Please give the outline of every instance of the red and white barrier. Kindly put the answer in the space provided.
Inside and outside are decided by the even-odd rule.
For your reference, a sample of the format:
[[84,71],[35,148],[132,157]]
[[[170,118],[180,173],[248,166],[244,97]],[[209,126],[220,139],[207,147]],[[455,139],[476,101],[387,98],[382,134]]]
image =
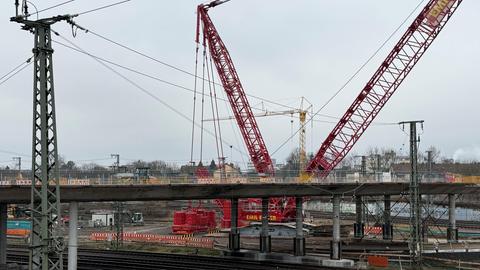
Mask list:
[[365,227],[365,235],[381,235],[383,230],[382,227],[378,226],[373,226],[371,227]]

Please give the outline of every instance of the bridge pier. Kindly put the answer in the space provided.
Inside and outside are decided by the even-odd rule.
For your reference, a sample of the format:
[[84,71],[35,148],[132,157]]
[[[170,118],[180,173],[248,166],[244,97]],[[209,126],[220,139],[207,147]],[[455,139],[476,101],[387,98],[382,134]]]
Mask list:
[[1,205],[0,203],[0,269],[6,269],[7,259],[7,220],[8,216],[7,211],[8,207],[7,204],[2,203]]
[[341,247],[340,226],[340,203],[341,199],[340,195],[334,195],[333,198],[333,241],[331,241],[331,259],[336,260],[340,260],[342,256],[341,253]]
[[262,224],[260,238],[260,252],[263,253],[267,253],[271,252],[271,238],[269,234],[269,230],[268,226],[269,220],[269,198],[262,198]]
[[303,229],[303,198],[301,197],[296,197],[296,236],[294,239],[294,255],[297,256],[304,256],[305,254],[305,239]]
[[450,242],[457,242],[458,240],[458,230],[456,226],[456,218],[455,213],[456,203],[456,199],[454,194],[448,194],[449,208],[449,223],[447,231],[447,241]]
[[240,234],[238,228],[238,198],[234,198],[232,199],[231,200],[231,229],[229,235],[229,247],[230,251],[236,251],[240,250]]
[[69,228],[68,251],[68,270],[77,270],[77,260],[78,238],[77,230],[78,226],[78,202],[71,202],[69,206]]
[[354,224],[354,238],[360,239],[364,237],[364,232],[363,213],[363,203],[362,196],[356,195],[355,197],[356,217],[356,221]]
[[392,240],[393,238],[393,226],[391,223],[391,196],[389,195],[384,195],[384,209],[383,213],[384,219],[384,223],[382,227],[382,232],[384,241],[385,240]]

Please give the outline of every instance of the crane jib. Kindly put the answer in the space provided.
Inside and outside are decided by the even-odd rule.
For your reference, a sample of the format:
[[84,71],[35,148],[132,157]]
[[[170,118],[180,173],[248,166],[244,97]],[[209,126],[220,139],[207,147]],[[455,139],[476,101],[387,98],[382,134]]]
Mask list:
[[456,0],[438,0],[436,4],[432,6],[426,17],[429,25],[434,28],[434,27],[438,26],[443,19],[448,13],[451,7],[455,4]]
[[325,177],[350,151],[383,107],[420,59],[438,35],[463,0],[430,0],[395,46],[386,59],[380,66],[359,95],[324,141],[319,150],[305,170],[308,174],[317,170],[321,171],[320,176]]

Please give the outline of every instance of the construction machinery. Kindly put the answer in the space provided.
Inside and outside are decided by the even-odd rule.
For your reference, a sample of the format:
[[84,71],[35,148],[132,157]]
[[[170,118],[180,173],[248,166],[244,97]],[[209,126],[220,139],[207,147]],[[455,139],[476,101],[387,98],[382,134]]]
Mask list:
[[210,210],[203,208],[200,201],[198,206],[194,207],[193,208],[191,204],[186,210],[176,211],[174,213],[172,231],[175,234],[190,234],[206,232],[216,228],[216,213],[214,210]]
[[[202,4],[197,7],[197,21],[196,42],[208,46],[210,54],[225,91],[232,110],[245,143],[251,160],[259,174],[269,175],[273,175],[274,171],[273,164],[256,121],[253,113],[231,57],[227,49],[208,14],[208,10],[223,3],[228,2],[228,0],[217,0],[207,4]],[[201,33],[203,33],[203,41],[200,40]]]
[[390,98],[422,57],[457,9],[463,0],[430,0],[404,34],[371,78],[334,128],[327,137],[314,157],[306,168],[307,173],[317,173],[323,178],[341,162],[373,121]]
[[[200,4],[197,8],[197,21],[196,42],[208,48],[209,52],[221,81],[244,141],[251,160],[257,172],[261,176],[274,176],[274,170],[273,164],[259,129],[253,113],[229,52],[216,29],[208,13],[209,9],[229,1],[230,0],[217,0],[206,4]],[[270,198],[269,207],[272,212],[276,211],[281,214],[278,218],[282,220],[293,220],[296,214],[288,209],[294,208],[295,203],[291,204],[293,200],[286,198]],[[260,199],[246,199],[239,202],[242,213],[249,213],[239,217],[240,220],[248,217],[256,217],[261,215],[261,209],[250,210],[255,205],[260,204]],[[216,202],[223,211],[223,217],[222,224],[229,224],[230,220],[230,202],[218,200]],[[202,35],[203,39],[199,39]]]

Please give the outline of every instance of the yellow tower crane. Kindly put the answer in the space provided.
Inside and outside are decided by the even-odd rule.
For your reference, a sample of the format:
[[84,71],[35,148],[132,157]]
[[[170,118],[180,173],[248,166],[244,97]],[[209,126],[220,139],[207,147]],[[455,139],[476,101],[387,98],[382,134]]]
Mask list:
[[[306,148],[306,119],[308,112],[313,106],[303,97],[301,97],[300,109],[296,109],[281,111],[271,111],[265,110],[265,112],[254,114],[255,117],[264,117],[286,115],[294,115],[298,114],[300,131],[299,134],[299,173],[300,181],[305,182],[311,177],[307,174],[300,173],[305,169],[307,163]],[[235,120],[234,115],[229,117],[223,117],[216,119],[206,119],[202,121],[231,120]],[[309,106],[303,109],[305,101],[309,103]]]

